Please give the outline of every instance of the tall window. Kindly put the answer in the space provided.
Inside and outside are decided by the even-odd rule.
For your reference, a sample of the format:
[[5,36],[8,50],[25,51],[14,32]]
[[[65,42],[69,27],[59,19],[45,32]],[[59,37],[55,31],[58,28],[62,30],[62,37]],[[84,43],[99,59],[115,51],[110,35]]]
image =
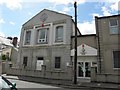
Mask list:
[[23,57],[23,61],[24,69],[27,65],[27,63],[28,57]]
[[30,44],[31,35],[31,31],[26,31],[25,42],[25,44]]
[[120,68],[120,51],[113,51],[113,55],[114,63],[114,68]]
[[116,19],[110,19],[109,23],[110,33],[111,34],[120,34],[120,31],[118,27],[118,20]]
[[48,35],[48,28],[42,28],[44,29],[39,29],[38,32],[38,43],[47,43]]
[[56,33],[55,42],[62,42],[63,40],[63,26],[59,26],[57,27],[56,28]]
[[55,57],[55,67],[56,69],[60,69],[61,59],[61,57]]

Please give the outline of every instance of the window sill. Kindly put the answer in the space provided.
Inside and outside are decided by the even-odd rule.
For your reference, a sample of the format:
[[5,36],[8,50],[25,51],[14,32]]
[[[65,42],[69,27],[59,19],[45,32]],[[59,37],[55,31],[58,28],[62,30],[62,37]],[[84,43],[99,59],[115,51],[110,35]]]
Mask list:
[[48,42],[44,43],[36,43],[35,46],[41,46],[48,45]]
[[56,71],[62,71],[61,67],[60,69],[56,68],[55,68],[53,69]]
[[60,42],[56,41],[55,40],[54,44],[64,44],[64,42],[62,40],[61,42],[59,41]]
[[120,33],[110,33],[110,35],[120,35]]
[[59,43],[64,41],[63,40],[55,40],[55,43]]
[[48,44],[48,42],[39,42],[36,44]]
[[113,68],[113,70],[120,70],[120,68]]

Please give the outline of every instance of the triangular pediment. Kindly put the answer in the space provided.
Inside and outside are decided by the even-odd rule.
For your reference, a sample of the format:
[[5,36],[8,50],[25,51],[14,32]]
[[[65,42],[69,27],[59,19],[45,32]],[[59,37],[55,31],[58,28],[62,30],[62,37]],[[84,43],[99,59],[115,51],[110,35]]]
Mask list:
[[[97,56],[97,49],[94,48],[85,44],[83,44],[77,47],[77,56]],[[75,49],[72,49],[71,52],[71,56],[74,56],[74,53]]]
[[24,22],[23,26],[32,26],[30,25],[34,26],[32,25],[38,25],[44,23],[49,23],[61,20],[66,20],[68,18],[72,18],[72,17],[66,14],[64,14],[53,11],[46,9],[43,10],[37,14],[25,23]]

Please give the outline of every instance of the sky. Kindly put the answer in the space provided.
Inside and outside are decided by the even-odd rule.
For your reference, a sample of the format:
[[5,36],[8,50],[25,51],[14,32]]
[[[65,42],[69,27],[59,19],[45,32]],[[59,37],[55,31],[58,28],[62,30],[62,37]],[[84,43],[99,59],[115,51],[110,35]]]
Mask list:
[[0,0],[0,36],[7,37],[11,36],[12,37],[16,37],[20,38],[21,28],[23,24],[34,16],[38,13],[44,9],[47,9],[55,11],[66,14],[71,15],[73,18],[74,20],[74,2],[76,1],[77,3],[77,25],[79,29],[82,34],[94,34],[96,33],[95,29],[95,25],[94,18],[96,16],[100,17],[105,16],[117,15],[120,10],[120,0],[4,0]]

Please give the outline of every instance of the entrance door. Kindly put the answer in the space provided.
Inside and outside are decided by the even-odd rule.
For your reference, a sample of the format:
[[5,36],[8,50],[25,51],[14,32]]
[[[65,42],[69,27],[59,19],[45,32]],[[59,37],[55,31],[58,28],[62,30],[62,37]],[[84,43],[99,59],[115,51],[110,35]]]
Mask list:
[[84,76],[83,63],[84,62],[78,62],[78,77],[83,77]]
[[90,77],[91,71],[91,62],[85,62],[84,67],[85,65],[85,71],[84,74],[85,72],[85,77]]
[[91,66],[91,62],[78,62],[78,77],[90,77],[91,69],[90,71]]
[[43,60],[43,58],[39,57],[37,59],[36,66],[36,70],[42,70]]

